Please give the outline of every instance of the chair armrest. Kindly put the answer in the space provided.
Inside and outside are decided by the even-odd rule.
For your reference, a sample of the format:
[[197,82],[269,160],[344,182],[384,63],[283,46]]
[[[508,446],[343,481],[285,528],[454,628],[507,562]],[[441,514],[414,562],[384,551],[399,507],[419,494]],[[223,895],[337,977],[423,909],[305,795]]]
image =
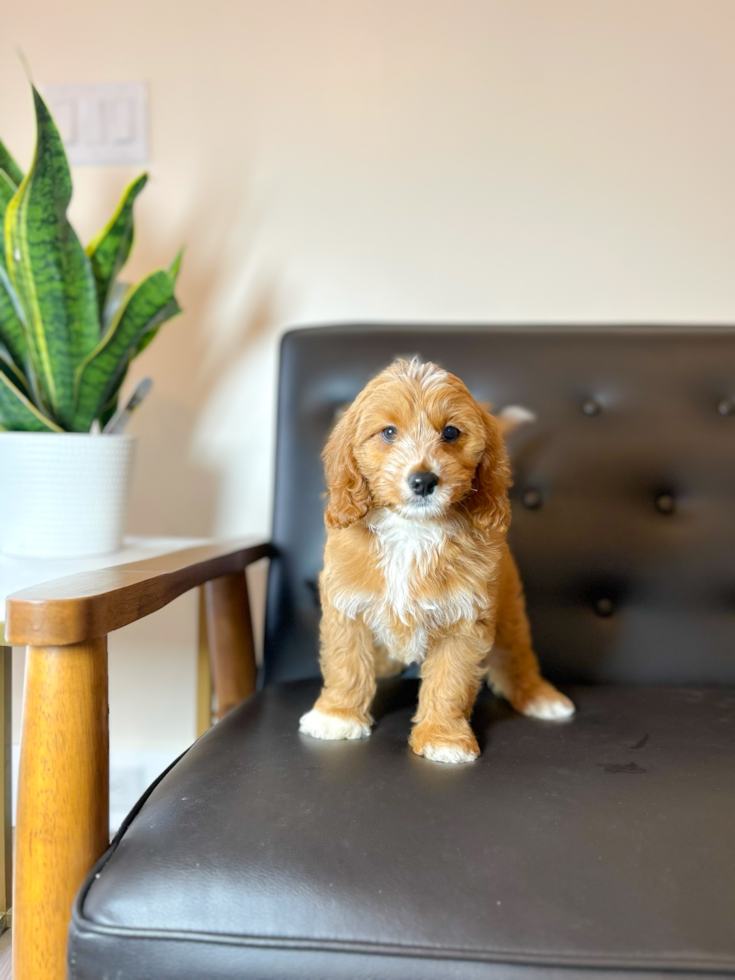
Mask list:
[[106,634],[144,617],[161,608],[183,593],[206,582],[242,571],[250,564],[274,553],[270,543],[236,540],[195,547],[128,564],[67,576],[17,592],[7,598],[5,629],[7,642],[14,645],[61,646],[83,642]]

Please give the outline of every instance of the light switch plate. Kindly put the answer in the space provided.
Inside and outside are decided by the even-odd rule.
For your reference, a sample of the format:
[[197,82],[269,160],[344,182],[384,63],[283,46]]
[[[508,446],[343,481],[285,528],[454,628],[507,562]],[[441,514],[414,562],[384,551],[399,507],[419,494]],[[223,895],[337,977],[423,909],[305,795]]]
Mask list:
[[110,165],[143,164],[148,162],[147,84],[143,82],[121,83],[67,84],[41,86],[41,92],[58,127],[69,161],[73,165]]

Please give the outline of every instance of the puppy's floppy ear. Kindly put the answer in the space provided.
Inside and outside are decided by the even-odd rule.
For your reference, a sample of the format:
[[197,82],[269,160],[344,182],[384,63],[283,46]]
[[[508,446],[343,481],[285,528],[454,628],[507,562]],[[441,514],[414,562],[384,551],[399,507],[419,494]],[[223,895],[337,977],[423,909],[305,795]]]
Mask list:
[[504,444],[501,428],[496,419],[481,407],[485,429],[485,449],[477,467],[473,484],[473,490],[466,499],[466,507],[475,525],[482,530],[493,528],[500,530],[507,530],[510,523],[511,512],[507,489],[511,486],[509,459]]
[[325,522],[328,528],[344,528],[358,520],[366,514],[371,504],[371,498],[368,486],[356,460],[353,446],[356,433],[357,413],[354,403],[337,423],[333,430],[322,455],[325,466],[325,474],[328,491],[328,502],[325,514]]

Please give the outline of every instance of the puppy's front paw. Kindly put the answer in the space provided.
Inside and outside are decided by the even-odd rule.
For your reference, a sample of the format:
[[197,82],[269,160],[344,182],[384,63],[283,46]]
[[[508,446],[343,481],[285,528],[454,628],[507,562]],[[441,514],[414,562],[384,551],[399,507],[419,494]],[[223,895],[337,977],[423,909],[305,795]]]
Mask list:
[[312,709],[301,717],[299,724],[299,731],[312,737],[327,740],[352,740],[366,738],[371,734],[370,724],[353,717],[341,717],[324,713],[316,709]]
[[517,709],[526,716],[544,720],[558,721],[570,719],[574,714],[576,709],[572,701],[545,680]]
[[409,743],[414,752],[432,761],[450,764],[468,763],[476,760],[480,754],[478,743],[468,724],[461,725],[454,729],[420,723],[412,731]]
[[438,762],[450,764],[455,764],[471,762],[475,761],[479,756],[479,748],[473,749],[449,743],[428,743],[420,753],[428,760]]

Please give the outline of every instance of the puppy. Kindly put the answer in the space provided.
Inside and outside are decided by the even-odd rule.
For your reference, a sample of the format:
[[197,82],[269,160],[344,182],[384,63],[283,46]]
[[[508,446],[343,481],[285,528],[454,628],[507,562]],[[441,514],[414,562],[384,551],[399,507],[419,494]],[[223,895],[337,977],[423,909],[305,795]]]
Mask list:
[[327,535],[324,568],[319,581],[322,609],[320,659],[324,684],[314,708],[300,719],[300,731],[320,739],[355,739],[369,736],[372,723],[370,709],[378,676],[399,672],[408,664],[421,663],[421,688],[409,744],[416,753],[437,762],[460,763],[477,759],[480,749],[468,721],[482,678],[521,714],[549,720],[566,719],[575,711],[571,701],[542,678],[532,646],[521,581],[505,539],[511,517],[509,500],[510,468],[501,432],[519,420],[498,421],[472,397],[462,381],[431,363],[398,360],[368,384],[336,425],[323,454],[329,498],[325,516]]

